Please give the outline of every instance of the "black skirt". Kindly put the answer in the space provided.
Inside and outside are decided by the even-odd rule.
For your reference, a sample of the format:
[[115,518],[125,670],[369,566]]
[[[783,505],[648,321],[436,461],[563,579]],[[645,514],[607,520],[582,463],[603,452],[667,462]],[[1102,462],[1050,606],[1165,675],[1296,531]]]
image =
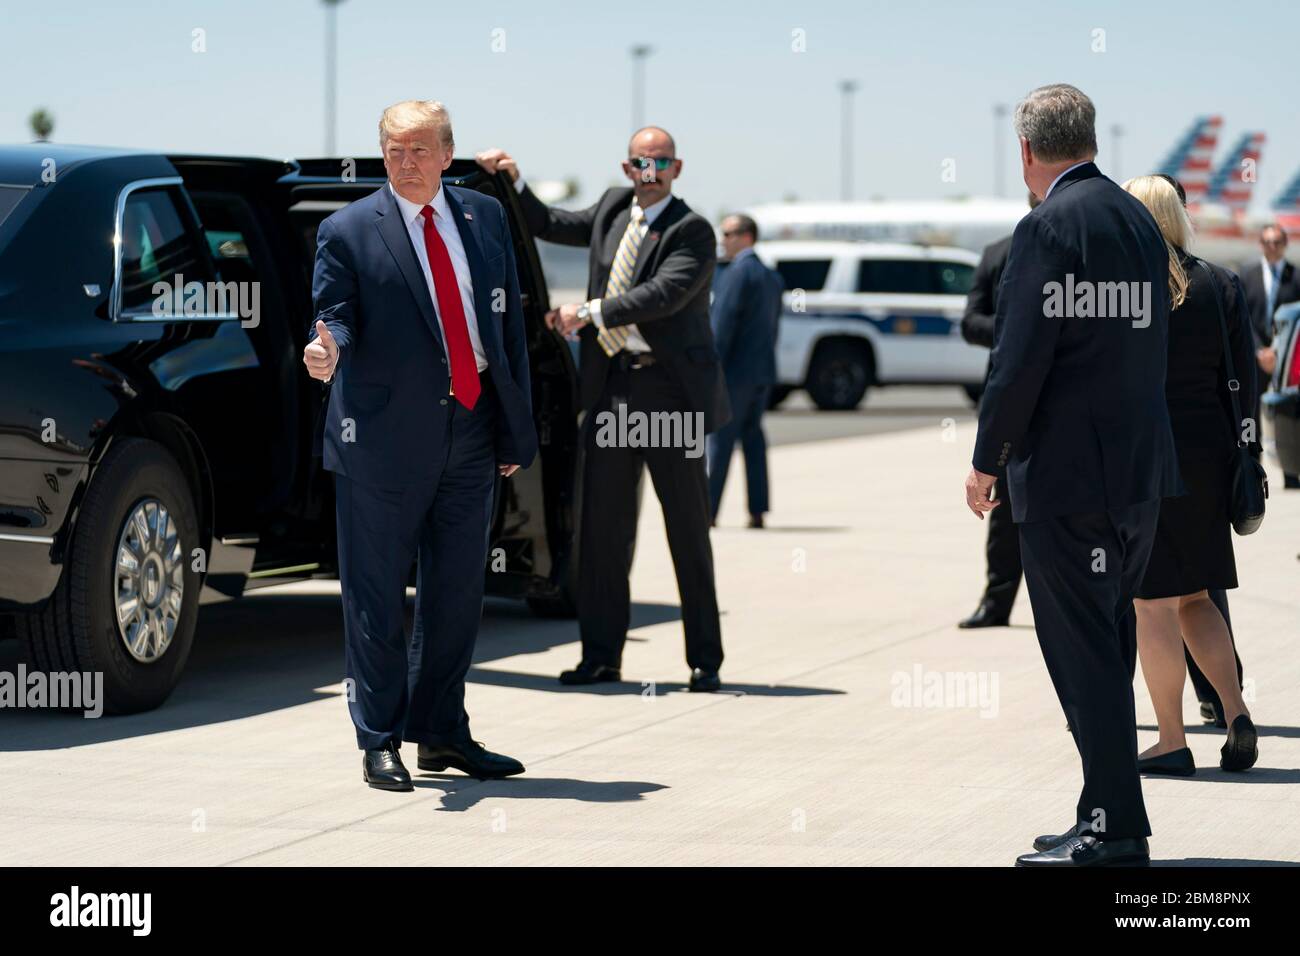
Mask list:
[[1151,556],[1137,597],[1143,599],[1178,597],[1203,590],[1230,589],[1238,587],[1229,510],[1232,453],[1230,445],[1222,454],[1199,451],[1195,454],[1179,454],[1179,464],[1187,494],[1162,500]]

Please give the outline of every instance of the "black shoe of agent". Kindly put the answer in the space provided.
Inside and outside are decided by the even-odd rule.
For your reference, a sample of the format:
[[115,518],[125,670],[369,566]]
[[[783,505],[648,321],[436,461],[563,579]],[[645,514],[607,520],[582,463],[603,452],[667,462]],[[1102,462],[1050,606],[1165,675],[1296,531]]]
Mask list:
[[476,741],[466,741],[456,744],[429,745],[420,744],[418,748],[417,765],[420,770],[440,772],[452,767],[480,780],[503,778],[523,773],[525,768],[520,762],[507,756],[490,752]]
[[1258,759],[1257,742],[1257,730],[1249,716],[1242,714],[1236,717],[1228,731],[1227,740],[1221,749],[1221,769],[1228,771],[1243,771],[1253,766]]
[[1087,822],[1080,822],[1062,834],[1038,836],[1033,842],[1033,848],[1041,852],[1053,849],[1072,839],[1085,835],[1093,834],[1091,827]]
[[559,677],[561,683],[567,685],[584,685],[602,682],[621,682],[621,671],[616,668],[583,660],[574,669],[562,672]]
[[390,741],[382,748],[365,751],[363,757],[363,779],[371,788],[394,791],[412,791],[413,787],[409,773],[402,762],[396,746]]
[[983,602],[971,616],[959,622],[958,627],[964,629],[968,629],[992,627],[1001,627],[1009,625],[1009,614],[1000,613],[991,602]]
[[1145,838],[1128,838],[1100,840],[1090,834],[1071,838],[1055,848],[1018,857],[1016,867],[1150,866],[1149,845]]
[[1227,724],[1221,709],[1211,702],[1201,702],[1199,706],[1200,714],[1203,722],[1211,724],[1220,729],[1227,729]]
[[715,692],[721,689],[720,674],[716,671],[707,671],[700,668],[694,668],[690,677],[689,688],[690,692]]

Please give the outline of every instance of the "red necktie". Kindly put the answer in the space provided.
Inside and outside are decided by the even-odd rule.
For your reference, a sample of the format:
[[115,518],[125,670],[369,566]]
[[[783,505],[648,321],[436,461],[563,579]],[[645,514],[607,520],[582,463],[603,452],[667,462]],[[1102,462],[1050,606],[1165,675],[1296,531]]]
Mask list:
[[424,220],[424,237],[426,252],[432,275],[449,356],[451,379],[451,392],[466,409],[473,409],[481,390],[475,358],[455,272],[445,244],[433,222],[433,209],[427,205],[420,210]]

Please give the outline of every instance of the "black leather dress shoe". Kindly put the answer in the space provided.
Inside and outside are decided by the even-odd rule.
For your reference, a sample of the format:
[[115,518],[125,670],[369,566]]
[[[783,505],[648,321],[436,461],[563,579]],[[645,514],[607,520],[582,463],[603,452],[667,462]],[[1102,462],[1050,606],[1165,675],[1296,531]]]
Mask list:
[[502,778],[523,773],[525,769],[522,763],[512,758],[488,751],[478,741],[466,741],[456,744],[429,745],[421,743],[418,748],[417,765],[420,770],[440,772],[452,767],[481,780]]
[[966,629],[1007,626],[1009,622],[1009,614],[1001,613],[991,602],[983,602],[972,615],[958,623],[959,628]]
[[1150,861],[1148,844],[1146,838],[1130,838],[1099,840],[1090,834],[1071,838],[1053,849],[1017,857],[1016,867],[1045,867],[1050,866],[1073,867],[1100,866],[1149,866]]
[[1253,766],[1258,759],[1257,742],[1257,730],[1249,716],[1242,714],[1236,717],[1228,731],[1227,740],[1221,749],[1221,769],[1228,771],[1243,771]]
[[402,762],[396,746],[391,741],[382,748],[365,751],[363,757],[363,780],[372,788],[395,791],[412,791],[413,787],[409,773]]
[[1222,712],[1213,702],[1201,702],[1199,706],[1201,719],[1206,723],[1212,724],[1220,729],[1227,729],[1226,721]]
[[1087,834],[1094,833],[1087,822],[1080,822],[1064,833],[1053,835],[1043,835],[1036,837],[1032,844],[1034,849],[1041,852],[1053,849],[1071,839]]
[[1183,776],[1195,775],[1196,769],[1193,756],[1189,748],[1184,747],[1164,754],[1147,758],[1139,758],[1138,763],[1139,773],[1158,775]]
[[748,523],[748,528],[753,529],[762,529],[765,527],[764,516],[761,514],[750,515]]
[[621,673],[619,669],[583,660],[574,669],[562,672],[559,679],[562,684],[571,685],[583,685],[604,682],[617,682],[621,680]]
[[706,671],[696,667],[692,672],[689,682],[689,691],[694,692],[715,692],[722,688],[718,671]]

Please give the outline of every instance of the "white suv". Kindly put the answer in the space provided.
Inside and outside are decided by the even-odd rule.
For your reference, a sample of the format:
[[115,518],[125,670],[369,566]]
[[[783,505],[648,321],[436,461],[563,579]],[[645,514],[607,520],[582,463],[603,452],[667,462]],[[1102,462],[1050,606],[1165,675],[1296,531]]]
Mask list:
[[766,264],[781,273],[785,286],[777,352],[778,387],[773,391],[773,406],[797,388],[805,388],[818,408],[840,410],[857,408],[868,386],[896,384],[953,384],[963,386],[973,401],[978,400],[987,368],[988,350],[965,343],[959,329],[978,256],[964,249],[906,244],[836,241],[789,240],[757,243],[754,250]]

